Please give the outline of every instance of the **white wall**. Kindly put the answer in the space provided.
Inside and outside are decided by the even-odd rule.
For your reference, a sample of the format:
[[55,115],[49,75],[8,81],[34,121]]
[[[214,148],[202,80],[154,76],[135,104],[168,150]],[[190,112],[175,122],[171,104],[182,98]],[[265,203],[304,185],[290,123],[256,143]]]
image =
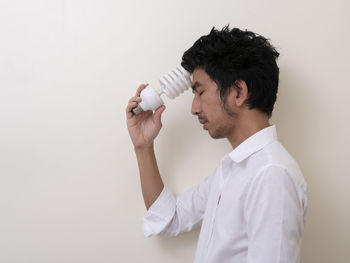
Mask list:
[[[277,125],[280,140],[299,162],[309,186],[309,215],[303,242],[302,263],[348,262],[350,256],[349,203],[350,198],[348,165],[350,153],[349,136],[350,132],[349,87],[350,34],[349,2],[345,0],[243,1],[179,1],[51,0],[0,0],[0,262],[8,263],[147,262],[192,262],[199,230],[173,238],[145,238],[141,231],[141,219],[145,212],[133,149],[126,130],[124,109],[139,83],[148,82],[156,85],[158,78],[180,62],[182,54],[200,36],[209,32],[212,26],[222,27],[227,24],[257,32],[271,39],[281,53],[279,63],[281,74],[278,101],[271,122]],[[213,141],[190,114],[190,105],[192,94],[188,92],[174,101],[166,100],[167,108],[163,120],[164,127],[156,143],[159,165],[165,183],[178,195],[212,172],[222,156],[231,149],[225,140]]]

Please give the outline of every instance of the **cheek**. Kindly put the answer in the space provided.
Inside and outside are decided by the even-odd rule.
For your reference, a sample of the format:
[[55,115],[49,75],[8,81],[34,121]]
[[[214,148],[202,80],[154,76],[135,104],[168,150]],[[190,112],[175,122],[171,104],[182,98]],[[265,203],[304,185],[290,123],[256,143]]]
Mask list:
[[222,118],[222,111],[217,107],[208,107],[207,109],[207,113],[206,115],[209,121],[210,120],[212,122],[220,122],[220,121]]
[[207,117],[212,119],[213,120],[218,118],[222,115],[223,111],[221,104],[220,96],[219,98],[217,95],[218,94],[206,94],[200,97],[203,112],[204,112]]

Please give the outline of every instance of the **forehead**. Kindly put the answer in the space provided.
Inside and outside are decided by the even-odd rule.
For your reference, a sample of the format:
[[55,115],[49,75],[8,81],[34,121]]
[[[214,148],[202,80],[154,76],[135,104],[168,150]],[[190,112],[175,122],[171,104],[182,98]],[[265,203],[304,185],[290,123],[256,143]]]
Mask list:
[[193,72],[192,79],[192,89],[193,91],[197,90],[198,87],[209,88],[215,88],[213,89],[217,90],[217,85],[205,71],[205,70],[200,68],[196,68]]
[[210,78],[210,77],[205,71],[205,70],[200,68],[196,68],[193,72],[192,84],[193,83],[195,83],[197,81],[201,83],[212,82],[214,81]]

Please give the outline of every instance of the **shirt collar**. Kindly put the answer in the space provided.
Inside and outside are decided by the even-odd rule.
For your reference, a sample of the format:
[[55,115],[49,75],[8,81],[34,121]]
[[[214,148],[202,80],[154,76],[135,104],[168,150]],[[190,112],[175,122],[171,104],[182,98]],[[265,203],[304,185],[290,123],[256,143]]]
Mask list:
[[260,150],[266,146],[268,144],[276,140],[277,140],[277,136],[276,129],[275,125],[272,125],[261,130],[251,136],[244,141],[231,152],[230,151],[229,156],[234,162],[238,163],[242,161],[254,153]]

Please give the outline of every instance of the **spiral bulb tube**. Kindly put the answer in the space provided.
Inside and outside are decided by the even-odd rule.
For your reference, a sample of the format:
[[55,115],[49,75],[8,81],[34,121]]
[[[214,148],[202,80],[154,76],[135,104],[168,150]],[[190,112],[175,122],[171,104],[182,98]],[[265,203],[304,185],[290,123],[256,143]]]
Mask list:
[[190,73],[183,68],[183,67],[179,65],[179,66],[176,67],[171,71],[169,73],[162,76],[159,81],[162,88],[162,92],[166,94],[169,98],[173,99],[178,96],[186,90],[188,89],[191,84]]
[[173,99],[178,96],[186,90],[191,86],[191,80],[190,73],[184,69],[181,65],[179,65],[166,74],[162,76],[159,80],[161,88],[159,92],[154,89],[150,86],[148,86],[142,90],[140,96],[143,100],[131,111],[135,114],[138,114],[144,111],[151,110],[155,110],[165,103],[163,101],[160,96],[160,95],[164,93],[171,99]]

